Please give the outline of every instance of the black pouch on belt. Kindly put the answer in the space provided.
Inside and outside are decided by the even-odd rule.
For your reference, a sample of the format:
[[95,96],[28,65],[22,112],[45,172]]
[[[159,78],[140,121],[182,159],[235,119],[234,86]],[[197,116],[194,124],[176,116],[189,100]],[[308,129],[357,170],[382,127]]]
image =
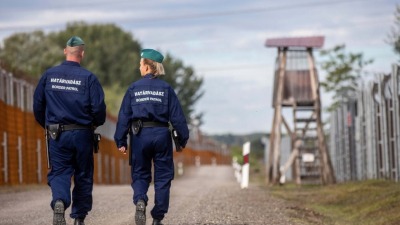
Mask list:
[[171,131],[171,135],[174,142],[175,146],[177,152],[181,152],[182,151],[182,147],[180,145],[180,137],[175,129],[172,129]]
[[56,140],[61,132],[62,131],[61,128],[60,124],[51,124],[53,125],[49,125],[48,128],[47,128],[51,138],[54,140]]
[[99,143],[101,139],[101,134],[97,133],[94,133],[93,136],[94,140],[93,138],[93,143],[94,153],[98,153],[99,149]]
[[138,121],[134,121],[132,124],[132,131],[134,135],[135,135],[139,134],[143,126],[143,124],[141,120],[136,120]]

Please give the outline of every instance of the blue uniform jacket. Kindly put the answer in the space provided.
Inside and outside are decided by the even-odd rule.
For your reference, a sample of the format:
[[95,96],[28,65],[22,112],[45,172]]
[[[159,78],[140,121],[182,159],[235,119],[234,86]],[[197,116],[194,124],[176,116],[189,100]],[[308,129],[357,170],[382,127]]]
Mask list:
[[118,147],[127,146],[127,135],[132,121],[141,119],[143,121],[152,121],[164,123],[170,122],[180,136],[180,145],[185,148],[189,135],[188,126],[182,109],[176,94],[170,85],[166,82],[160,79],[156,78],[151,74],[147,74],[139,80],[131,84],[126,93],[123,99],[119,113],[116,131],[114,137],[116,143]]
[[72,124],[100,126],[105,122],[106,116],[106,106],[104,102],[104,92],[96,76],[89,71],[81,67],[79,63],[65,60],[62,64],[49,69],[43,74],[38,84],[34,93],[34,101],[33,106],[35,118],[42,127],[52,124]]

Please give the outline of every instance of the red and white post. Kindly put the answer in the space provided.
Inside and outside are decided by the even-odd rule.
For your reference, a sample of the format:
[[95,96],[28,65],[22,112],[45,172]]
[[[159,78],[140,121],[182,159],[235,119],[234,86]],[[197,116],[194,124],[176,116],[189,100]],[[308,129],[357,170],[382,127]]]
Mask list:
[[249,182],[249,162],[250,146],[250,142],[247,142],[243,144],[243,160],[242,171],[241,188],[248,188]]

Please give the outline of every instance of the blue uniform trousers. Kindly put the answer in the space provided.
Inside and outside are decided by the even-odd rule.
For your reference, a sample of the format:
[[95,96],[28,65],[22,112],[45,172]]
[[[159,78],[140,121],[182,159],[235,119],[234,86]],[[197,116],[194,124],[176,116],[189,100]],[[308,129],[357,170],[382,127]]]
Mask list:
[[154,164],[154,174],[155,204],[151,212],[153,218],[162,220],[168,211],[171,182],[174,176],[173,150],[171,137],[168,127],[151,127],[149,128],[143,128],[139,134],[133,136],[131,144],[133,152],[132,153],[132,165],[131,169],[132,183],[132,187],[134,192],[133,199],[135,205],[139,199],[144,200],[147,205],[148,199],[147,193],[152,177],[152,160]]
[[84,218],[92,208],[93,173],[94,168],[93,159],[93,131],[88,129],[86,130],[75,130],[65,131],[61,133],[57,140],[50,139],[49,151],[50,153],[51,170],[48,174],[48,184],[51,188],[52,192],[52,196],[51,207],[54,208],[55,200],[63,200],[66,209],[71,205],[71,192],[70,194],[71,180],[72,176],[74,176],[74,187],[72,193],[72,199],[71,218]]

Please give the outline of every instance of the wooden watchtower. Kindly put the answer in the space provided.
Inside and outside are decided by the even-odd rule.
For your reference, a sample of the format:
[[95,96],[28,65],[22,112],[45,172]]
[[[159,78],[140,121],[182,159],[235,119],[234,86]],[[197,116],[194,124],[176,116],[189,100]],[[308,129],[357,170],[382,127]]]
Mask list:
[[[334,183],[335,179],[331,163],[327,149],[321,118],[321,108],[318,76],[313,55],[312,48],[322,48],[324,41],[324,36],[317,36],[313,37],[287,38],[266,39],[266,47],[276,47],[278,51],[275,68],[273,98],[274,118],[273,118],[269,144],[269,155],[267,165],[267,184],[274,184],[278,183],[288,168],[292,166],[292,174],[297,184],[311,183],[324,184]],[[281,129],[282,123],[290,136],[291,142],[291,148],[290,157],[284,165],[279,165],[281,152]],[[289,122],[284,116],[282,111],[283,107],[293,108],[293,128],[291,128]]]

